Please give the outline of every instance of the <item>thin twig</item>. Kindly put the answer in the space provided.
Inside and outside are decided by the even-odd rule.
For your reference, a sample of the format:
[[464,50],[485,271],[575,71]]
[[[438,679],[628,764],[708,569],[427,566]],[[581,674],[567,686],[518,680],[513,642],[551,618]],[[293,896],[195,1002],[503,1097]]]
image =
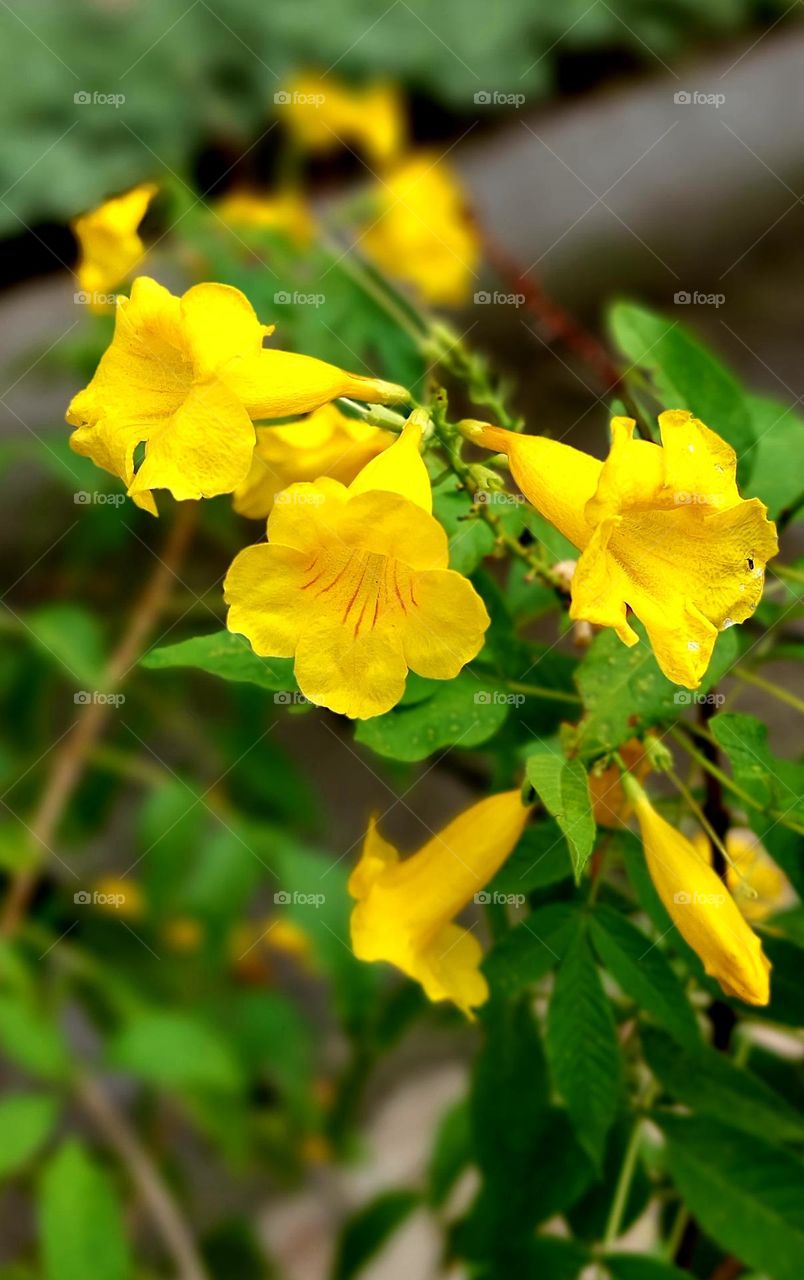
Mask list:
[[[130,617],[128,625],[107,664],[102,677],[103,692],[109,693],[120,687],[138,658],[167,598],[190,539],[197,518],[196,503],[181,503],[163,551]],[[110,712],[110,702],[94,700],[81,706],[73,729],[67,734],[54,754],[52,766],[39,802],[29,824],[30,840],[37,860],[49,848],[64,812],[80,780],[87,758],[103,731]],[[37,882],[37,869],[34,865],[21,871],[12,879],[0,922],[0,932],[7,936],[16,932]]]

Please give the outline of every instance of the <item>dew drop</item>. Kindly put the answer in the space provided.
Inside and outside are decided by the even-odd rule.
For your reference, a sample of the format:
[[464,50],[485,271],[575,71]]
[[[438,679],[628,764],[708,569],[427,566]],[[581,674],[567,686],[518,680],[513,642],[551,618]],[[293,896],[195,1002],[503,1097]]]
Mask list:
[[688,445],[688,450],[691,454],[695,452],[695,447],[692,443]]
[[726,618],[722,623],[721,630],[725,630],[730,628],[735,625],[734,620],[730,618]]
[[688,641],[688,647],[689,651],[693,652],[697,652],[700,648],[699,643],[694,641]]

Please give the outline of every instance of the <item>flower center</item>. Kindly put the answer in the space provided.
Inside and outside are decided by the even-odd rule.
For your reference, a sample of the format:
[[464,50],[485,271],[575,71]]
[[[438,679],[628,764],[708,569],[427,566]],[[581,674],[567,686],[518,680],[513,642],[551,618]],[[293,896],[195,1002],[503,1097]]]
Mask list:
[[373,552],[353,551],[334,552],[329,550],[315,554],[307,568],[307,577],[301,589],[309,592],[328,613],[338,616],[342,625],[352,628],[355,637],[378,626],[391,626],[416,605],[413,571],[394,558]]

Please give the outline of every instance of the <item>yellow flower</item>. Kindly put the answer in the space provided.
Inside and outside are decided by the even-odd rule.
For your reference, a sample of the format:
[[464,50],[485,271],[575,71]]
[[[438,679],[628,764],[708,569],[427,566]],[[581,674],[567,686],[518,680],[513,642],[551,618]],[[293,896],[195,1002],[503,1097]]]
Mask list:
[[[756,835],[747,828],[733,828],[728,831],[725,841],[727,851],[734,865],[726,866],[726,881],[742,913],[748,920],[761,921],[770,915],[791,905],[795,899],[793,889],[781,868],[773,861]],[[699,832],[695,838],[694,843],[702,857],[708,860],[711,856],[711,845],[704,833]]]
[[[88,387],[73,397],[66,420],[77,428],[70,440],[73,449],[122,479],[136,503],[156,515],[153,488],[167,488],[177,500],[209,497],[234,490],[247,476],[255,443],[254,418],[285,417],[308,412],[343,394],[369,401],[401,400],[408,396],[403,388],[346,372],[307,356],[262,348],[263,337],[273,330],[261,324],[243,293],[223,284],[198,284],[177,298],[149,277],[135,279],[129,299],[118,299],[114,337]],[[144,443],[146,456],[135,471],[135,450]]]
[[94,886],[93,901],[96,906],[129,920],[142,919],[146,912],[146,903],[142,889],[138,882],[127,877],[105,876],[98,880]]
[[488,998],[488,985],[480,969],[482,947],[471,931],[454,923],[454,918],[482,890],[508,857],[520,838],[528,815],[517,790],[486,798],[463,812],[415,853],[401,862],[397,850],[380,836],[373,818],[370,823],[360,860],[351,874],[348,889],[357,902],[351,917],[352,948],[360,960],[390,962],[421,984],[430,1001],[450,999],[468,1015]]
[[203,945],[205,934],[202,922],[195,918],[187,916],[177,916],[165,922],[162,929],[162,936],[169,947],[176,952],[191,953],[196,951]]
[[77,276],[81,290],[89,295],[88,304],[96,312],[109,311],[114,304],[106,298],[117,285],[126,278],[144,255],[144,245],[138,234],[138,228],[158,188],[153,184],[141,184],[122,196],[110,199],[92,211],[80,216],[71,223],[72,229],[79,242],[80,254]]
[[223,197],[214,207],[218,216],[233,227],[249,228],[280,232],[296,243],[306,245],[313,239],[315,228],[308,205],[300,194],[293,190],[284,190],[271,197],[256,192],[245,190],[236,190]]
[[406,136],[405,115],[400,91],[390,82],[377,82],[364,86],[350,86],[328,75],[321,76],[309,73],[298,76],[289,87],[283,118],[300,145],[312,152],[330,152],[341,146],[357,146],[375,163],[383,165],[394,159],[402,149]]
[[330,477],[348,485],[368,461],[390,445],[394,438],[392,433],[345,416],[335,405],[329,404],[317,410],[307,418],[285,426],[257,427],[257,442],[248,476],[234,492],[234,508],[239,514],[256,519],[265,519],[271,510],[277,493],[295,482],[315,480],[320,477]]
[[361,234],[360,245],[368,257],[389,275],[412,285],[425,300],[433,304],[458,305],[466,301],[481,257],[478,238],[466,214],[461,189],[449,168],[424,152],[403,161],[384,177],[376,193],[377,213]]
[[691,841],[665,821],[653,808],[647,796],[627,775],[624,784],[633,801],[641,829],[647,865],[659,896],[682,936],[702,961],[706,973],[717,980],[725,992],[751,1004],[766,1005],[770,997],[770,964],[763,952],[760,940],[749,927],[734,900],[705,857],[701,856]]
[[310,701],[354,718],[368,718],[389,711],[402,697],[408,669],[433,679],[451,679],[479,652],[490,617],[469,580],[449,569],[446,533],[432,515],[430,481],[420,453],[422,428],[411,420],[395,443],[365,466],[348,488],[331,478],[292,485],[278,496],[268,522],[269,543],[245,548],[235,559],[224,583],[229,630],[245,635],[258,655],[295,657],[295,673],[300,689]]
[[628,606],[644,622],[659,666],[671,681],[695,689],[707,669],[718,632],[751,616],[762,596],[765,564],[778,550],[775,528],[759,499],[741,500],[735,481],[736,457],[731,447],[688,412],[673,410],[660,414],[662,446],[633,438],[635,421],[620,417],[612,419],[612,446],[605,464],[563,443],[472,423],[464,424],[465,435],[486,447],[507,453],[514,478],[533,505],[583,552],[572,579],[570,617],[613,628],[625,645],[635,645],[639,638],[626,619]]

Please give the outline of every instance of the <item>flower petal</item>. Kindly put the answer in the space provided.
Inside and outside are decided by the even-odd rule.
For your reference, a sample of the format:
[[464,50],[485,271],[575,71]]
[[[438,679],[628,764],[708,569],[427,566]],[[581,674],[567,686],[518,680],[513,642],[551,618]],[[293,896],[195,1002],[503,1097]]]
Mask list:
[[391,633],[369,629],[357,633],[326,614],[306,627],[296,649],[295,673],[302,693],[312,702],[354,719],[366,719],[388,712],[400,699],[404,691],[407,669],[400,647]]
[[658,415],[663,447],[664,475],[665,486],[672,494],[676,504],[680,498],[698,507],[713,507],[724,509],[734,506],[741,501],[736,482],[736,454],[730,445],[687,411],[671,410]]
[[350,497],[373,490],[397,493],[424,509],[428,514],[432,514],[432,491],[429,475],[421,454],[422,428],[418,423],[408,422],[400,435],[390,447],[369,462],[358,474],[349,487]]
[[412,593],[415,606],[408,609],[401,627],[405,658],[409,667],[421,676],[437,679],[451,679],[480,652],[490,619],[484,603],[467,578],[452,570],[421,571],[415,575]]
[[177,412],[149,435],[144,460],[128,491],[133,495],[153,488],[167,488],[177,500],[194,499],[230,492],[245,479],[249,469],[255,440],[253,426],[244,409],[221,381],[212,379],[205,383],[193,386]]
[[306,574],[307,559],[301,552],[287,547],[259,544],[244,549],[235,558],[224,581],[224,598],[230,607],[226,622],[229,631],[245,635],[256,653],[263,656],[292,657],[302,631],[310,614],[310,604],[302,589]]
[[639,638],[627,621],[626,597],[629,593],[629,580],[624,570],[609,552],[608,546],[617,518],[607,520],[600,524],[580,557],[571,581],[571,600],[570,617],[574,620],[585,620],[595,625],[612,627],[623,642],[630,647],[636,644]]
[[259,321],[252,305],[241,291],[228,285],[215,283],[202,283],[191,288],[181,297],[181,315],[188,347],[197,377],[205,377],[235,358],[255,355],[261,350],[263,337],[269,331]]
[[155,184],[140,184],[123,195],[110,199],[97,208],[75,219],[72,228],[79,242],[81,257],[77,271],[80,288],[90,294],[89,303],[93,310],[100,311],[112,309],[93,295],[107,295],[132,271],[144,254],[144,246],[136,231],[158,189]]
[[405,497],[380,490],[373,490],[348,497],[339,529],[340,536],[348,545],[396,559],[413,569],[447,569],[449,553],[447,536],[442,526],[430,515]]
[[243,403],[252,419],[282,418],[308,413],[341,396],[351,396],[364,402],[397,403],[406,401],[410,395],[404,387],[379,380],[348,373],[332,365],[309,356],[272,349],[263,349],[252,355],[242,355],[228,362],[220,372],[227,384]]

